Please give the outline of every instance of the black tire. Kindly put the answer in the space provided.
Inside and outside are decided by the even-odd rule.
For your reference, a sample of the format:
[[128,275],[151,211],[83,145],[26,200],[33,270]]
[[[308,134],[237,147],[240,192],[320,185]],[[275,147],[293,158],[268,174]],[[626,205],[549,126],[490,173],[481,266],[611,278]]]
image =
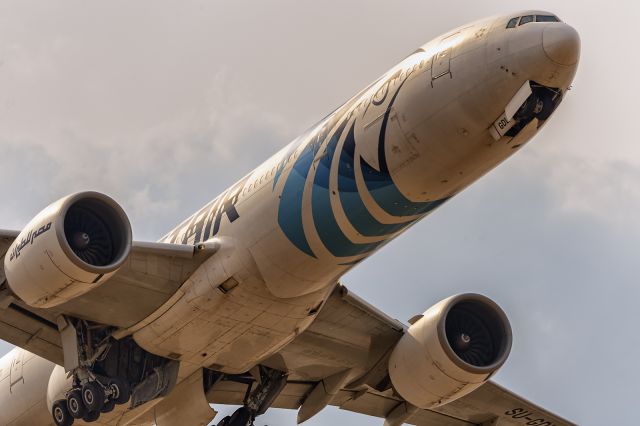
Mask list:
[[68,410],[66,400],[57,400],[53,405],[52,410],[52,414],[54,422],[56,426],[69,426],[73,425],[75,419],[71,415]]
[[110,399],[114,400],[117,405],[124,404],[128,402],[130,398],[130,389],[128,384],[124,381],[118,378],[114,378],[109,381],[108,386],[112,393]]
[[82,399],[86,407],[89,412],[95,412],[99,413],[105,401],[105,393],[101,386],[95,382],[89,382],[82,386]]
[[250,411],[247,407],[242,407],[235,411],[229,420],[228,425],[231,426],[248,426],[252,420],[252,416]]
[[110,399],[107,402],[106,401],[100,411],[102,413],[108,413],[112,411],[115,407],[116,404],[114,400]]
[[89,423],[93,422],[99,419],[100,415],[100,412],[98,411],[90,411],[84,416],[83,417],[83,421]]
[[227,416],[221,420],[218,424],[217,426],[229,426],[229,422],[231,417],[229,416]]
[[541,111],[537,114],[537,118],[542,121],[546,121],[551,115],[554,111],[556,106],[554,104],[551,93],[546,93],[540,97],[543,103],[543,107]]
[[68,411],[73,418],[77,419],[81,419],[87,412],[87,410],[82,399],[82,395],[80,389],[76,389],[67,394],[67,407]]

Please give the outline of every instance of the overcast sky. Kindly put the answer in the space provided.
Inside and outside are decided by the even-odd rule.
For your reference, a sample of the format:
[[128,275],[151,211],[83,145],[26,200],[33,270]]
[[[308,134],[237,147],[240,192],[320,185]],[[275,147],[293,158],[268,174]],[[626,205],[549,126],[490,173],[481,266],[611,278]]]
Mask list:
[[[154,240],[426,41],[466,22],[531,7],[550,9],[580,32],[583,46],[581,64],[572,90],[546,128],[525,149],[344,277],[346,286],[395,317],[404,321],[451,294],[470,291],[486,294],[502,306],[511,320],[515,340],[510,358],[497,376],[497,381],[528,398],[582,425],[637,425],[637,399],[640,394],[638,286],[640,233],[640,148],[635,127],[638,123],[640,12],[636,1],[611,2],[538,0],[432,1],[179,1],[0,1],[0,228],[19,229],[49,202],[80,189],[104,191],[122,203],[131,218],[136,240]],[[307,424],[380,425],[382,421],[328,409]],[[276,411],[260,419],[257,424],[295,425],[295,413]],[[11,347],[0,342],[0,355]]]

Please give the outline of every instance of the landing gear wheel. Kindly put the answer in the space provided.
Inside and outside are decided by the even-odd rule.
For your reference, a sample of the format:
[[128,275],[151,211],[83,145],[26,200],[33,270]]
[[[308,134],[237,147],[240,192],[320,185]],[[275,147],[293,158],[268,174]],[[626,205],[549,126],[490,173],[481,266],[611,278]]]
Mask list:
[[230,416],[226,416],[221,422],[219,422],[217,426],[229,426],[229,422],[231,418]]
[[246,407],[241,407],[233,413],[228,422],[228,426],[249,426],[253,420],[251,411]]
[[99,413],[101,409],[104,404],[105,398],[105,393],[103,389],[95,382],[89,382],[82,386],[82,399],[86,407],[89,412],[95,412]]
[[109,399],[107,402],[106,401],[100,411],[102,413],[108,413],[112,411],[115,407],[116,404],[114,400],[113,399]]
[[74,424],[74,419],[69,412],[67,408],[67,400],[58,400],[53,404],[52,411],[54,422],[56,426],[70,426]]
[[83,421],[89,423],[93,422],[99,419],[100,415],[100,412],[98,411],[90,411],[84,416],[83,417]]
[[546,93],[541,96],[542,108],[536,115],[537,118],[542,121],[546,121],[551,115],[554,112],[555,108],[554,102],[550,93]]
[[122,380],[118,378],[113,378],[108,382],[108,387],[112,393],[110,399],[114,400],[117,405],[125,404],[129,401],[130,395],[130,390],[128,384]]
[[528,123],[536,113],[536,109],[542,107],[541,103],[538,97],[534,94],[532,94],[519,109],[514,116],[517,120],[526,120]]
[[81,419],[87,412],[87,410],[82,399],[82,395],[80,389],[76,389],[67,394],[67,407],[68,411],[73,418],[77,419]]

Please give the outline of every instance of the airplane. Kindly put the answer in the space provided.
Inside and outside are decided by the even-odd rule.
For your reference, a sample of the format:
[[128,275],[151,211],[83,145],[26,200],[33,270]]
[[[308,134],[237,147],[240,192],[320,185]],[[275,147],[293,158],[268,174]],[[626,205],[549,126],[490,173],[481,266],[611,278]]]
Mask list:
[[271,407],[298,410],[298,424],[308,420],[329,405],[383,419],[384,425],[465,426],[472,425],[557,426],[574,424],[526,400],[490,380],[508,358],[513,334],[505,312],[491,299],[476,293],[451,295],[405,323],[393,319],[347,289],[340,281],[344,274],[522,148],[544,126],[570,89],[581,56],[578,32],[548,11],[526,11],[484,19],[452,30],[421,47],[156,242],[133,241],[130,221],[121,206],[106,194],[90,191],[75,193],[49,204],[20,231],[0,231],[0,338],[17,346],[0,360],[0,425],[207,425],[216,418],[215,404],[239,405],[238,410],[218,421],[217,426],[248,426]]

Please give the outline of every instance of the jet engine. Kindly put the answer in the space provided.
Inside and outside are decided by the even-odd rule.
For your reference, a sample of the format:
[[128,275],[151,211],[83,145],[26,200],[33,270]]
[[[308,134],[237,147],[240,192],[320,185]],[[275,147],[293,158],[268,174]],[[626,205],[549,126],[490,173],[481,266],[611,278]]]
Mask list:
[[48,206],[29,223],[11,245],[5,256],[4,265],[7,282],[13,293],[32,307],[44,308],[58,305],[86,292],[107,281],[121,266],[127,258],[131,249],[132,239],[130,222],[122,208],[108,196],[97,192],[81,192],[63,198]]
[[504,364],[510,351],[512,342],[511,327],[505,314],[499,306],[485,296],[474,294],[462,294],[445,299],[432,307],[411,325],[392,352],[389,361],[389,375],[394,389],[405,400],[415,406],[424,409],[430,408],[445,404],[466,395],[481,385]]

